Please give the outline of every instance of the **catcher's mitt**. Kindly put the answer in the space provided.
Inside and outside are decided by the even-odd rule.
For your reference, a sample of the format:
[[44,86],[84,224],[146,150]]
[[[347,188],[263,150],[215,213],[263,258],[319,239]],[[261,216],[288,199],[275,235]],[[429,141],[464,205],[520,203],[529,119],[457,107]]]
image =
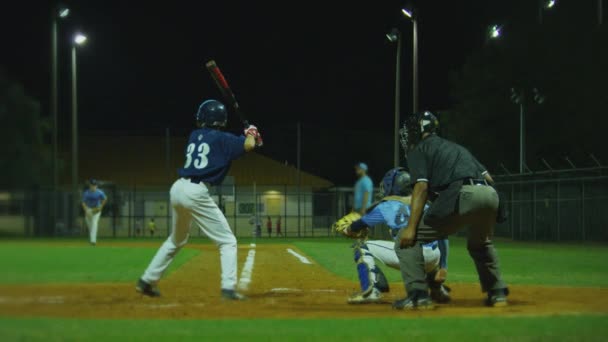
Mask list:
[[361,215],[357,212],[351,212],[338,220],[338,221],[334,223],[332,227],[334,231],[342,234],[348,237],[355,238],[360,238],[365,237],[367,233],[367,229],[364,229],[358,232],[351,232],[350,229],[351,224],[361,218]]

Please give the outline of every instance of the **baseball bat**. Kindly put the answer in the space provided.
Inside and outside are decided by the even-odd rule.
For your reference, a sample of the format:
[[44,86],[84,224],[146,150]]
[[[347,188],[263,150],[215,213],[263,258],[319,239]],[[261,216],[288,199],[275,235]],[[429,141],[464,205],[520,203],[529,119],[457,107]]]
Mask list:
[[210,74],[216,85],[227,103],[229,107],[231,107],[245,127],[249,127],[249,123],[244,114],[241,110],[238,102],[235,95],[222,72],[214,60],[209,60],[205,65],[207,70]]

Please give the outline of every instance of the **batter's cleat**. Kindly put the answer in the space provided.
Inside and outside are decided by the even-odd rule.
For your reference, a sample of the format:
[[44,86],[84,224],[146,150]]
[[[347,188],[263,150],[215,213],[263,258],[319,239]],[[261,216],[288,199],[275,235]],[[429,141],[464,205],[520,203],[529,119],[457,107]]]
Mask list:
[[418,291],[404,299],[393,302],[393,308],[399,310],[431,310],[435,308],[433,303],[431,299],[425,291]]
[[144,295],[151,297],[160,297],[161,295],[159,289],[154,285],[152,285],[148,283],[141,279],[139,279],[136,285],[136,291]]
[[237,301],[241,301],[246,299],[247,298],[243,295],[234,290],[222,289],[221,291],[221,295],[223,299]]
[[492,290],[488,291],[488,297],[486,300],[486,305],[492,307],[504,307],[508,305],[507,297],[508,293],[508,289],[495,289],[497,290]]
[[377,303],[381,302],[382,294],[381,296],[381,291],[374,287],[370,290],[365,292],[358,293],[348,298],[347,303],[350,304],[358,304]]
[[450,288],[444,285],[441,285],[437,288],[432,288],[430,292],[431,299],[436,302],[439,303],[443,304],[448,303],[451,301],[451,297],[449,293],[451,290]]

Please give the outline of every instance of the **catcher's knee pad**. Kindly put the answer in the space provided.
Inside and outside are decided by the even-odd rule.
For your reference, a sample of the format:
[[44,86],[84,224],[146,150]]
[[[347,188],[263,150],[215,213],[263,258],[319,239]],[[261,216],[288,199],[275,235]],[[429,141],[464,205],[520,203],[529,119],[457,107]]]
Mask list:
[[376,281],[374,285],[378,290],[384,293],[386,293],[390,291],[390,289],[388,281],[385,276],[383,272],[379,267],[375,266],[372,272],[376,273]]

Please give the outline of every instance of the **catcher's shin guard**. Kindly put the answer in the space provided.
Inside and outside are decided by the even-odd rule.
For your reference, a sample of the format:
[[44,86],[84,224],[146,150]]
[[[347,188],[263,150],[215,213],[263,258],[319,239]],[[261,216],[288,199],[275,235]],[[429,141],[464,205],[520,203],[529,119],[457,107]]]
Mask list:
[[372,272],[368,264],[364,260],[366,256],[371,256],[364,243],[358,242],[353,245],[354,251],[354,260],[357,265],[357,270],[359,281],[360,281],[361,291],[364,292],[370,291],[373,287],[375,283],[375,276],[376,274]]

